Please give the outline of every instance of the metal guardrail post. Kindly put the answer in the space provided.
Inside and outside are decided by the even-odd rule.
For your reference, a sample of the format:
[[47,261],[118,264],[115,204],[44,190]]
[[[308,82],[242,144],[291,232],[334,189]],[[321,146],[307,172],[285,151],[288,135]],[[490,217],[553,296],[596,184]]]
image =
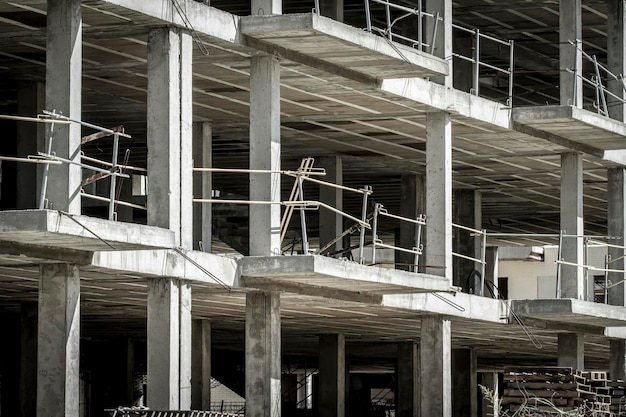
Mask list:
[[390,41],[394,40],[393,39],[392,31],[391,14],[389,0],[387,0],[385,7],[386,16],[387,30],[387,36]]
[[365,6],[366,23],[367,31],[371,33],[372,31],[371,12],[370,7],[369,0],[364,0]]
[[593,295],[591,300],[588,299],[590,294],[590,292],[593,293],[593,284],[592,285],[592,291],[589,290],[589,269],[587,268],[588,264],[589,255],[588,238],[584,236],[583,241],[583,266],[584,264],[583,271],[583,276],[584,282],[587,288],[585,297],[587,301],[593,301]]
[[438,27],[440,15],[439,12],[436,12],[434,18],[433,31],[431,39],[431,49],[430,54],[434,54],[435,47],[437,34]]
[[421,52],[423,49],[423,32],[422,28],[423,28],[422,4],[422,0],[418,0],[418,6],[417,10],[418,16],[418,48]]
[[508,93],[509,101],[508,106],[512,108],[513,106],[513,97],[514,75],[514,42],[512,39],[511,41],[509,41],[510,49],[510,53],[509,82],[509,89]]
[[[42,210],[46,208],[46,200],[47,188],[49,173],[49,164],[45,164],[43,168],[42,179],[42,183],[40,193],[39,209]],[[51,156],[52,153],[52,146],[54,127],[54,123],[51,123],[49,129],[49,134],[46,149],[46,153]]]
[[[371,186],[365,186],[364,188],[362,208],[362,215],[361,220],[365,223],[367,223],[367,207],[368,197],[372,189]],[[359,252],[359,263],[362,264],[364,263],[364,255],[365,233],[365,226],[361,225],[360,233]]]
[[481,280],[479,295],[484,296],[485,275],[486,269],[486,247],[487,233],[486,229],[482,229],[481,244],[481,262],[480,267],[481,275],[480,282]]
[[[415,249],[421,252],[422,248],[421,241],[422,228],[422,224],[417,224],[416,231],[416,245]],[[416,273],[418,272],[419,262],[419,257],[420,255],[416,253],[415,255],[414,266],[414,272]],[[417,220],[425,223],[425,216],[421,213],[417,218]]]
[[[110,179],[110,198],[108,216],[109,220],[115,220],[115,209],[116,187],[116,176],[111,174]],[[112,163],[112,171],[117,169],[117,163],[119,148],[119,135],[115,132],[113,140]]]
[[314,2],[315,12],[318,15],[322,14],[321,13],[320,4],[319,0],[315,0]]
[[[556,284],[556,298],[559,299],[561,298],[561,262],[557,263]],[[559,231],[559,242],[557,256],[557,261],[562,261],[562,251],[564,230]]]
[[[303,205],[300,209],[300,215],[302,234],[302,250],[304,255],[307,255],[309,251],[309,245],[307,232],[307,228],[305,214],[305,206]],[[298,190],[300,201],[304,202],[303,191],[303,184],[302,177],[299,173],[297,177],[298,185]]]
[[580,42],[577,38],[574,43],[575,49],[575,64],[573,70],[574,74],[573,81],[573,101],[572,105],[576,107],[578,106],[578,96],[577,92],[578,78],[578,64],[580,51],[579,48],[579,44]]
[[[608,116],[608,109],[604,92],[604,87],[602,83],[602,79],[600,73],[599,66],[596,55],[592,55],[595,70],[596,78],[596,93],[598,97],[598,107],[599,113],[604,114],[602,115]],[[600,109],[600,105],[602,105],[602,109]]]
[[604,282],[604,304],[608,304],[608,277],[609,271],[608,271],[611,261],[611,255],[607,254],[606,256],[605,254],[605,261]]
[[480,67],[480,31],[477,27],[475,30],[475,40],[474,63],[474,83],[473,81],[474,87],[474,93],[477,97],[479,94],[479,89]]
[[375,205],[373,218],[372,233],[373,242],[372,245],[372,264],[376,264],[376,242],[378,238],[377,233],[378,221],[378,217],[380,209],[382,205],[380,203],[376,203]]

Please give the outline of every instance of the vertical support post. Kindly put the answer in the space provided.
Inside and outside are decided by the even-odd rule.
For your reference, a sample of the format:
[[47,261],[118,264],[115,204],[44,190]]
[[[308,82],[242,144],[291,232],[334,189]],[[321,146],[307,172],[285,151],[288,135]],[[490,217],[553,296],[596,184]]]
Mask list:
[[[361,220],[366,223],[367,220],[367,203],[369,195],[372,190],[370,186],[364,186],[363,189],[364,191],[362,199],[362,213]],[[359,256],[359,263],[362,264],[364,263],[364,255],[365,235],[366,229],[363,225],[360,228],[360,233]]]
[[[578,153],[563,153],[561,157],[561,196],[560,200],[561,228],[567,234],[563,237],[562,252],[564,261],[579,265],[583,263],[583,237],[584,232],[583,217],[583,184],[582,155]],[[586,298],[584,290],[584,276],[582,266],[561,265],[561,294],[563,298],[570,298],[582,300]]]
[[36,303],[31,302],[21,304],[21,327],[20,378],[19,391],[20,413],[20,417],[32,417],[36,415],[37,383],[37,364],[38,338],[37,329],[38,325],[37,320],[37,313],[38,307]]
[[[201,250],[205,252],[211,252],[212,230],[212,203],[203,203],[193,205],[194,228],[193,247],[196,250]],[[193,125],[193,158],[195,167],[212,168],[212,127],[210,123],[204,122],[200,122]],[[194,188],[193,195],[198,198],[208,199],[212,198],[212,172],[198,172],[194,174],[193,183]]]
[[194,410],[202,410],[206,411],[210,410],[211,403],[211,324],[209,320],[194,319],[192,326],[192,374],[191,378],[192,384],[191,408]]
[[451,334],[450,321],[439,316],[424,316],[421,321],[420,352],[420,375],[427,375],[429,379],[428,383],[420,383],[420,408],[422,416],[437,417],[452,417],[451,380]]
[[[559,0],[559,34],[560,52],[559,56],[560,76],[560,104],[582,107],[583,86],[579,79],[582,74],[582,54],[579,53],[579,48],[582,48],[582,10],[581,6],[582,0]],[[574,42],[573,46],[570,42]]]
[[[326,210],[319,210],[319,231],[320,247],[324,246],[333,240],[343,232],[343,217],[339,214]],[[319,162],[320,166],[325,169],[326,175],[324,180],[339,185],[343,185],[343,176],[342,159],[337,156],[330,156],[326,157],[320,157]],[[337,188],[320,185],[319,190],[320,201],[333,207],[339,210],[343,210],[343,191]],[[332,246],[329,250],[331,251],[341,249],[341,240]]]
[[[271,174],[250,174],[250,200],[279,202],[280,200],[280,165],[281,146],[280,141],[280,66],[277,56],[252,56],[251,61],[250,88],[250,170],[270,170],[276,172]],[[250,205],[250,224],[255,226],[250,228],[250,256],[267,256],[280,254],[280,205],[276,204]]]
[[[424,35],[427,44],[431,45],[431,53],[439,58],[446,59],[451,66],[452,58],[452,0],[425,0],[424,7],[427,11],[435,16],[434,20],[430,18],[425,19],[424,30]],[[444,77],[437,77],[432,80],[452,88],[453,85],[452,69],[450,67],[449,75]],[[440,18],[443,22],[438,22]]]
[[169,229],[175,232],[177,244],[186,249],[192,249],[193,230],[192,147],[191,125],[192,89],[191,71],[192,63],[192,40],[190,34],[178,28],[158,28],[151,31],[148,38],[148,95],[147,102],[148,114],[147,118],[148,140],[148,224]]
[[[307,230],[306,215],[306,210],[303,205],[300,209],[301,232],[302,238],[302,251],[304,255],[309,255],[309,246]],[[298,193],[300,201],[302,202],[304,201],[303,186],[303,182],[301,174],[298,174],[297,177],[298,189]]]
[[80,285],[79,270],[76,265],[64,264],[46,264],[40,266],[38,321],[37,370],[37,417],[79,417],[79,389],[80,385],[79,374],[80,342]]
[[626,121],[626,113],[623,100],[626,100],[626,88],[625,90],[622,76],[626,74],[626,14],[625,5],[623,0],[607,0],[607,65],[610,72],[618,77],[618,80],[609,76],[607,84],[608,90],[613,94],[619,97],[619,99],[609,95],[608,100],[609,116],[612,118],[622,122]]
[[373,221],[372,228],[372,264],[375,265],[376,263],[376,243],[378,238],[377,234],[378,228],[378,217],[382,206],[380,203],[376,203],[374,209]]
[[418,406],[419,369],[418,352],[418,347],[416,341],[408,341],[398,343],[397,374],[397,391],[396,408],[398,417],[414,417],[418,415],[419,411]]
[[281,413],[281,342],[280,319],[280,295],[276,293],[246,293],[245,365],[245,383],[246,417],[280,417]]
[[575,333],[558,333],[558,353],[557,366],[562,367],[570,367],[576,370],[584,370],[584,335]]
[[148,300],[147,339],[148,357],[147,361],[148,373],[148,393],[147,404],[150,408],[168,410],[184,410],[190,408],[191,392],[191,290],[189,282],[170,278],[159,278],[157,279],[148,279]]
[[367,31],[371,33],[372,31],[371,12],[370,7],[369,0],[364,0],[365,4],[366,25]]
[[426,273],[447,277],[452,283],[452,164],[451,127],[450,114],[442,112],[427,114],[426,131],[426,165]]
[[386,21],[386,25],[387,37],[389,40],[393,40],[392,28],[391,21],[391,13],[389,3],[388,1],[385,5]]
[[[82,17],[80,0],[49,0],[47,5],[46,84],[46,108],[77,120],[81,120],[82,52]],[[75,214],[80,214],[81,210],[80,185],[82,180],[80,167],[74,164],[49,165],[49,175],[53,178],[47,185],[47,198],[53,208]],[[79,123],[58,124],[51,133],[52,150],[57,156],[80,162],[81,129]]]
[[319,402],[320,416],[328,416],[345,417],[345,391],[346,383],[345,376],[346,372],[345,353],[345,337],[341,334],[327,334],[319,336]]
[[512,108],[514,104],[513,101],[514,74],[515,73],[514,68],[514,40],[509,40],[510,56],[509,75],[508,98],[507,105]]
[[474,95],[479,96],[480,67],[480,31],[477,27],[475,30],[475,40],[474,63],[474,80],[473,85],[474,91]]
[[[115,207],[116,193],[116,176],[111,174],[110,179],[110,189],[108,219],[112,221],[116,219]],[[117,172],[117,168],[119,147],[119,136],[116,132],[113,136],[112,164],[112,170]]]

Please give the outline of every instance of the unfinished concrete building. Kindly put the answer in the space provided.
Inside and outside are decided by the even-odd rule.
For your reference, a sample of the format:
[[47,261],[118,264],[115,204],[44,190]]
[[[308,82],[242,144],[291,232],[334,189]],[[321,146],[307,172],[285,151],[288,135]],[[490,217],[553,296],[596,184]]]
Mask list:
[[[625,380],[626,324],[624,258],[626,204],[625,23],[623,0],[133,0],[13,0],[0,2],[0,109],[2,174],[0,204],[0,415],[5,416],[69,417],[110,415],[117,406],[146,406],[154,410],[224,410],[225,404],[212,404],[212,379],[245,398],[245,416],[382,415],[438,417],[486,415],[493,412],[480,398],[478,383],[497,390],[507,366],[561,367],[608,372],[611,380]],[[498,275],[498,260],[511,247],[557,245],[554,298],[507,301],[506,278]],[[606,247],[606,268],[587,268],[588,246]]]

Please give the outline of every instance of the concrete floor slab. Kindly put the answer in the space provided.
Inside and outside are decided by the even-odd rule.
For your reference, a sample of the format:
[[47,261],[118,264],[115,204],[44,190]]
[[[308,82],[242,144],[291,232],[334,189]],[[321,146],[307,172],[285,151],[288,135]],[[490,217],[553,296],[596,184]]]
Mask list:
[[162,248],[174,248],[174,232],[165,229],[149,226],[111,221],[85,216],[70,215],[59,211],[51,210],[19,210],[17,211],[0,211],[0,241],[8,242],[35,247],[46,247],[60,250],[69,249],[80,251],[91,251],[130,250]]
[[397,270],[366,266],[351,262],[321,256],[309,255],[298,256],[246,257],[240,260],[241,276],[245,286],[267,289],[268,282],[278,284],[277,289],[281,287],[281,283],[296,284],[323,289],[332,289],[356,293],[387,294],[412,293],[450,290],[451,285],[450,281],[442,277],[426,274],[420,274]]
[[591,326],[594,327],[615,327],[626,326],[626,308],[622,307],[590,302],[571,299],[539,299],[537,300],[515,300],[511,301],[512,310],[519,316],[523,318],[529,318],[548,321],[562,324]]
[[278,54],[283,57],[301,63],[310,64],[353,79],[367,77],[373,80],[410,77],[424,77],[438,75],[448,75],[450,66],[446,61],[411,47],[391,42],[380,36],[363,32],[358,29],[328,18],[310,13],[304,14],[241,17],[241,32],[246,38],[248,46]]

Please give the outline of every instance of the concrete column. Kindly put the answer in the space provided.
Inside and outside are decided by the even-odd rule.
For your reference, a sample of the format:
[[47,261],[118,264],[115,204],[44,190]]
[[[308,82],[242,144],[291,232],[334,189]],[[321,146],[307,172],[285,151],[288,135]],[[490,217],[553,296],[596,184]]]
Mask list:
[[167,278],[148,279],[147,349],[148,353],[147,365],[148,371],[147,405],[152,409],[171,410],[184,410],[190,408],[191,396],[191,291],[189,282]]
[[276,293],[246,293],[245,360],[245,383],[246,417],[279,417],[281,413],[281,338],[280,315],[280,295]]
[[278,15],[282,14],[282,0],[251,0],[251,9],[252,15]]
[[80,286],[79,269],[76,265],[62,264],[45,264],[40,266],[37,352],[37,417],[79,417],[79,392],[80,382],[79,378],[80,338]]
[[[340,235],[343,231],[343,217],[340,215],[325,209],[319,209],[319,235],[320,247],[322,247]],[[331,182],[339,185],[343,185],[343,172],[342,159],[337,156],[328,156],[319,158],[319,166],[325,169],[327,175],[322,179],[327,182]],[[320,201],[338,209],[342,211],[343,205],[343,190],[326,186],[320,185],[319,192]],[[342,248],[342,241],[339,241],[329,248],[331,252]]]
[[[429,45],[433,45],[433,34],[435,37],[434,50],[431,46],[425,47],[425,51],[443,59],[447,59],[450,64],[452,61],[452,0],[424,0],[423,10],[430,13],[439,14],[440,18],[443,18],[443,22],[440,21],[437,26],[437,33],[434,35],[434,18],[424,18],[424,29],[423,38],[425,43]],[[445,77],[436,77],[432,79],[435,82],[451,87],[453,86],[452,66],[450,65],[449,75]]]
[[321,14],[332,19],[340,22],[344,22],[344,0],[320,0]]
[[328,416],[345,417],[346,382],[345,339],[343,334],[325,334],[319,336],[319,384],[318,382],[320,416]]
[[420,404],[421,416],[438,417],[452,417],[451,382],[451,334],[450,321],[439,316],[428,316],[423,318],[421,322],[420,353],[420,375],[427,376],[429,381],[422,380],[420,384]]
[[[193,249],[200,250],[201,246],[204,252],[211,252],[212,230],[212,204],[204,203],[195,203],[193,207],[194,224]],[[194,167],[212,168],[212,128],[210,123],[203,122],[193,124],[193,153]],[[212,195],[212,172],[195,172],[193,179],[193,194],[195,198],[210,199]]]
[[[280,171],[280,66],[277,56],[253,56],[251,60],[250,77],[250,169],[255,169]],[[253,256],[267,256],[280,254],[280,204],[270,205],[251,205],[249,210],[250,229],[250,249],[249,254]],[[250,199],[264,201],[280,201],[280,174],[250,174]]]
[[398,345],[397,383],[396,399],[397,417],[417,417],[419,413],[418,404],[419,371],[418,352],[417,343],[412,340],[407,342],[400,342]]
[[[82,36],[81,0],[48,0],[47,5],[46,79],[45,105],[47,109],[75,119],[81,119]],[[71,164],[51,165],[47,186],[47,196],[49,207],[75,214],[80,214],[81,210],[80,188],[81,180],[81,167]],[[67,125],[55,124],[52,140],[52,152],[58,156],[80,162],[81,126],[75,123]]]
[[626,380],[626,345],[625,341],[620,339],[621,340],[610,340],[609,378],[609,379],[614,380]]
[[[38,169],[38,164],[16,163],[17,185],[16,201],[18,209],[38,208],[42,169]],[[17,123],[17,156],[24,157],[28,155],[37,155],[37,151],[44,151],[45,135],[45,126],[41,123]],[[45,87],[43,83],[37,82],[19,84],[17,98],[17,115],[34,116],[41,113],[45,106]]]
[[558,355],[557,366],[562,367],[571,367],[576,370],[584,370],[584,334],[568,333],[558,333]]
[[452,414],[456,417],[477,417],[478,411],[478,401],[477,392],[478,388],[477,371],[477,355],[473,349],[454,349],[452,352]]
[[[607,231],[609,236],[619,238],[610,242],[616,245],[624,245],[626,232],[626,169],[617,167],[607,169],[608,185],[608,218]],[[608,289],[608,305],[626,306],[626,284],[621,284]],[[625,265],[624,258],[625,253],[624,249],[609,247],[608,252],[611,258],[610,269],[620,270],[624,270]],[[625,277],[624,273],[613,272],[609,272],[608,277],[610,282],[615,283],[622,281]]]
[[[401,180],[400,211],[400,215],[407,218],[415,219],[426,211],[425,202],[425,180],[423,176],[413,175],[402,175]],[[399,231],[398,244],[399,247],[410,249],[417,246],[417,225],[406,222],[401,222]],[[415,263],[415,255],[406,252],[396,251],[395,256],[396,268],[403,270],[414,270],[410,267]],[[421,232],[425,233],[425,228],[423,227]],[[423,264],[423,257],[419,262]]]
[[[626,13],[624,0],[607,0],[607,62],[609,71],[616,75],[626,75]],[[611,96],[607,96],[607,104],[609,108],[609,117],[623,122],[626,121],[626,114],[623,103]],[[609,90],[614,94],[623,99],[626,99],[626,93],[623,87],[623,81],[609,78],[607,85]]]
[[147,99],[148,189],[147,201],[148,213],[148,224],[175,231],[177,244],[186,249],[192,249],[193,210],[192,205],[193,188],[192,182],[192,39],[189,33],[177,28],[158,28],[151,31],[148,38],[148,95]]
[[[575,235],[582,236],[584,232],[583,217],[583,182],[582,155],[577,153],[566,153],[561,155],[561,189],[560,206],[561,228],[568,235]],[[561,265],[561,298],[585,299],[583,267]],[[562,256],[564,261],[582,265],[584,260],[583,237],[569,237],[563,239]]]
[[[454,193],[453,216],[453,223],[480,230],[482,227],[482,215],[481,206],[482,201],[480,192],[469,189],[456,189]],[[453,276],[453,282],[455,286],[461,286],[467,293],[471,289],[473,293],[480,294],[479,281],[476,277],[473,282],[467,280],[473,271],[478,269],[479,265],[472,261],[454,257],[453,262],[454,269]],[[453,228],[453,251],[468,256],[479,258],[481,241],[480,237],[472,236],[471,232],[457,228]]]
[[37,342],[38,338],[37,331],[38,326],[37,319],[37,313],[38,307],[37,303],[21,303],[21,338],[20,369],[19,397],[20,405],[20,417],[31,417],[36,415],[37,383]]
[[191,408],[195,410],[210,410],[211,394],[211,323],[207,320],[193,319],[192,344],[192,375],[191,379],[192,383],[192,404]]
[[427,134],[426,153],[426,252],[425,262],[427,273],[444,276],[452,281],[452,166],[451,127],[450,114],[442,112],[437,113],[429,113],[427,117],[426,130]]
[[559,21],[559,32],[560,52],[559,56],[560,80],[560,105],[571,105],[582,108],[582,98],[583,84],[580,78],[582,74],[582,53],[576,51],[576,47],[569,42],[575,42],[578,48],[582,48],[582,10],[581,6],[582,0],[560,0]]
[[[486,247],[486,254],[485,258],[486,262],[485,269],[485,282],[490,282],[496,286],[491,288],[496,298],[500,297],[499,291],[496,287],[498,286],[498,281],[499,275],[498,266],[499,262],[498,257],[498,247],[496,246]],[[491,292],[485,288],[485,296],[492,296]]]

